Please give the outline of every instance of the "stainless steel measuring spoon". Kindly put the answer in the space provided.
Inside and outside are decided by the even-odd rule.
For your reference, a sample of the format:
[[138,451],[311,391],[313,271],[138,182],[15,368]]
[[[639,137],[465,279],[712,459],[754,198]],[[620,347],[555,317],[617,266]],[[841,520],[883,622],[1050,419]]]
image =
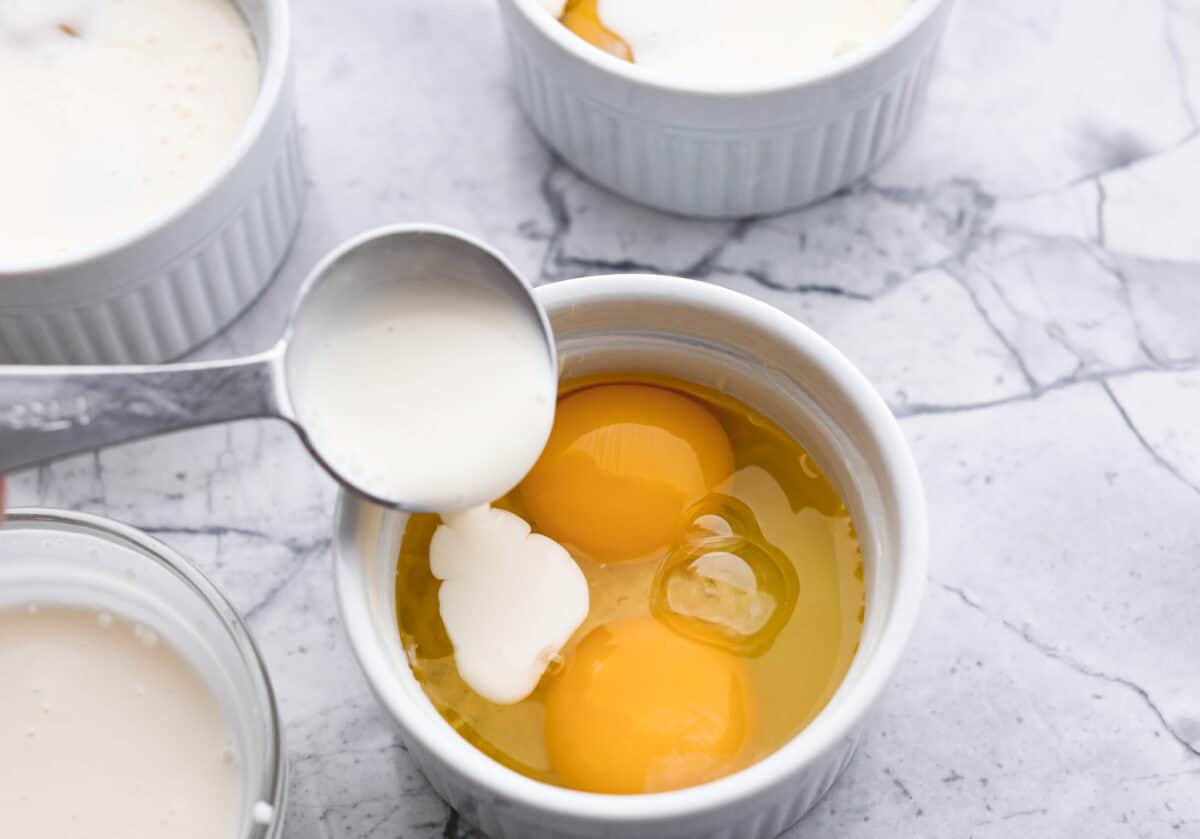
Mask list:
[[[503,257],[473,238],[450,229],[431,225],[403,225],[374,229],[355,238],[328,255],[306,278],[282,339],[272,348],[256,355],[219,361],[157,365],[90,366],[0,366],[0,474],[48,462],[71,454],[191,427],[255,417],[274,417],[288,422],[299,434],[307,448],[336,480],[377,503],[407,511],[439,511],[429,498],[383,498],[351,480],[352,471],[321,448],[306,429],[305,418],[312,416],[313,405],[305,404],[304,390],[289,387],[289,362],[306,357],[324,328],[322,312],[355,294],[404,293],[405,283],[466,275],[507,295],[531,315],[546,344],[546,375],[557,378],[555,346],[549,322],[527,283]],[[471,486],[463,486],[463,497],[477,504],[493,500],[473,497]]]

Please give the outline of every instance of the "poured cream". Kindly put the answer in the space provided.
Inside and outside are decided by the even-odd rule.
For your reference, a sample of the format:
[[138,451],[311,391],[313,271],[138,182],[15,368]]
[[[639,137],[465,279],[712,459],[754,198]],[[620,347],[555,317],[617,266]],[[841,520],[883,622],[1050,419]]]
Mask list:
[[0,610],[0,801],[0,835],[64,839],[88,836],[127,839],[219,839],[237,834],[240,775],[232,749],[232,732],[211,692],[185,659],[153,630],[105,612],[66,606],[32,606]]
[[96,244],[131,230],[172,205],[197,186],[235,142],[255,104],[260,84],[259,61],[249,26],[232,0],[1,0],[0,5],[0,113],[5,115],[0,133],[0,262],[50,256]]
[[435,533],[430,544],[430,568],[435,577],[443,581],[439,591],[439,612],[454,649],[456,666],[462,679],[485,699],[501,704],[517,703],[533,692],[544,672],[588,615],[589,599],[587,578],[564,547],[542,535],[532,533],[529,523],[513,513],[484,506],[446,517]]
[[[911,5],[911,0],[599,0],[597,8],[602,24],[626,42],[631,49],[636,64],[699,82],[770,81],[823,63],[859,47],[890,29]],[[545,0],[546,8],[557,17],[562,12],[559,3]]]

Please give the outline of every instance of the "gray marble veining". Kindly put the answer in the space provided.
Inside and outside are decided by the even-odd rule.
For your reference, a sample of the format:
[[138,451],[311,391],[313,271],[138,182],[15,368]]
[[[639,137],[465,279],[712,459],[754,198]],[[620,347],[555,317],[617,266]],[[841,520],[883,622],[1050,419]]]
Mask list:
[[[901,418],[927,482],[933,539],[930,588],[915,641],[845,778],[788,837],[1200,837],[1200,372],[1200,3],[1195,0],[959,0],[925,114],[908,143],[869,180],[813,208],[740,223],[690,222],[640,209],[595,188],[557,163],[525,125],[512,99],[495,9],[487,0],[404,2],[296,0],[300,106],[311,193],[299,240],[278,280],[246,316],[197,355],[204,359],[263,349],[278,335],[300,280],[322,253],[352,233],[383,222],[424,220],[456,225],[497,245],[537,282],[624,269],[686,274],[762,297],[827,335],[865,371]],[[246,614],[268,660],[281,700],[293,762],[288,839],[421,839],[472,835],[417,774],[358,673],[335,615],[327,551],[334,488],[281,424],[242,422],[129,445],[15,476],[11,500],[99,512],[144,527],[196,560]]]

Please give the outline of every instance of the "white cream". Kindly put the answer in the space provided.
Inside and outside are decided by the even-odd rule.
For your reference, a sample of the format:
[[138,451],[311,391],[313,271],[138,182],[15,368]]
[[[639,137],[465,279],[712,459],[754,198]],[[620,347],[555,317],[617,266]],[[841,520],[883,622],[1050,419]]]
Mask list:
[[911,5],[911,0],[598,0],[598,11],[603,24],[630,45],[636,64],[698,82],[767,81],[799,72],[846,53],[877,37],[893,26]]
[[471,688],[490,701],[507,705],[524,699],[535,689],[545,670],[587,616],[589,605],[587,578],[567,551],[551,539],[531,532],[529,524],[513,513],[481,506],[445,519],[435,532],[429,549],[432,574],[443,581],[439,591],[440,614],[454,648],[455,662],[460,676]]
[[260,84],[259,61],[249,26],[232,0],[0,0],[0,192],[0,262],[44,257],[88,247],[136,228],[192,190],[231,148],[254,107]]
[[297,409],[318,452],[350,481],[381,499],[426,503],[432,511],[453,511],[501,497],[516,485],[537,460],[554,420],[556,377],[538,320],[515,300],[494,289],[450,275],[374,289],[356,286],[356,293],[331,302],[302,327],[304,349],[289,357],[289,379]]
[[231,749],[232,732],[214,697],[195,670],[154,631],[108,614],[77,607],[43,606],[0,610],[0,797],[0,836],[75,839],[86,836],[128,839],[233,839],[237,831],[241,774]]

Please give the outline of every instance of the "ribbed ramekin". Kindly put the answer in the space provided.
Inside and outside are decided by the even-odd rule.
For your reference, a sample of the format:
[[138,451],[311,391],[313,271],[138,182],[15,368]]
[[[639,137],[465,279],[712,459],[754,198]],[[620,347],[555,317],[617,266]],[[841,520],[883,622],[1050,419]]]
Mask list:
[[266,287],[288,250],[301,215],[304,186],[293,106],[289,11],[287,0],[239,0],[256,40],[263,70],[258,100],[238,139],[208,176],[176,204],[119,237],[61,257],[17,263],[0,258],[0,363],[150,363],[178,357],[227,326]]
[[899,660],[915,622],[925,579],[927,540],[923,491],[914,462],[897,422],[872,386],[835,348],[792,318],[766,304],[727,289],[678,278],[632,275],[569,280],[537,289],[551,321],[565,379],[609,371],[641,371],[667,374],[715,387],[760,410],[803,443],[835,485],[852,513],[863,554],[866,590],[863,634],[852,666],[828,705],[791,741],[756,764],[715,782],[668,793],[618,796],[578,792],[535,781],[501,765],[468,743],[435,709],[413,675],[401,643],[396,614],[396,563],[406,518],[344,492],[340,498],[334,546],[339,605],[352,648],[378,698],[397,722],[409,752],[438,792],[465,818],[495,839],[772,839],[807,812],[829,789],[853,755],[867,717]]
[[696,84],[614,58],[580,39],[547,13],[537,0],[499,0],[511,53],[516,94],[537,132],[573,167],[599,184],[645,205],[680,214],[719,218],[764,214],[802,206],[825,196],[871,171],[898,143],[909,130],[927,85],[936,50],[952,7],[950,0],[916,0],[900,21],[878,39],[817,68],[765,84]]

